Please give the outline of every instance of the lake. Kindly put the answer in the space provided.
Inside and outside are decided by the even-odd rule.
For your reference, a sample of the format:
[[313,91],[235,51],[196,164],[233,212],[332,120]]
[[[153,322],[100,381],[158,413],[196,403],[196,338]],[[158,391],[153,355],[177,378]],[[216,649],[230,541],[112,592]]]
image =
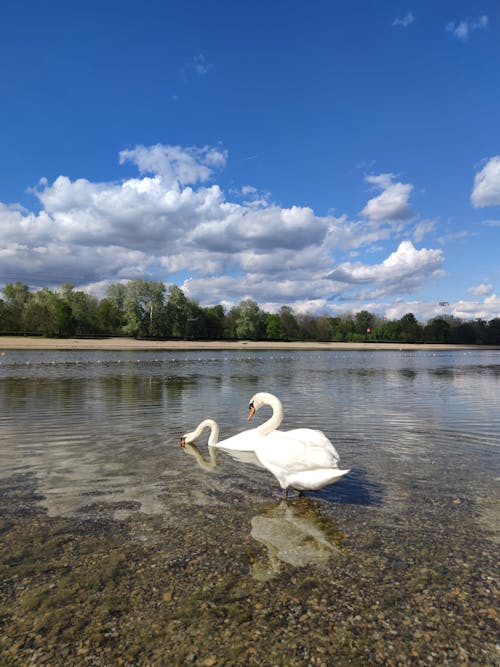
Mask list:
[[[495,582],[497,576],[500,422],[500,351],[457,351],[33,351],[8,351],[0,360],[1,609],[3,628],[0,649],[6,664],[243,665],[444,665],[497,664]],[[207,466],[206,436],[197,443],[200,452],[181,449],[178,438],[208,416],[218,420],[222,439],[247,428],[248,399],[257,391],[271,391],[281,399],[286,413],[282,428],[320,428],[334,443],[349,474],[330,487],[282,502],[280,487],[271,473],[219,451],[215,467]],[[265,407],[254,417],[253,428],[271,415]]]

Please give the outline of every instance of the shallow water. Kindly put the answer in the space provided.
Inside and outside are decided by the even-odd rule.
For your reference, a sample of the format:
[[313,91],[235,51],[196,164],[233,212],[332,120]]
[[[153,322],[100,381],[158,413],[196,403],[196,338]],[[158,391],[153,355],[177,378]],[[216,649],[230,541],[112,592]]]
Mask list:
[[[2,646],[11,661],[61,663],[116,664],[117,655],[127,664],[329,664],[334,653],[338,664],[496,664],[493,597],[498,539],[498,490],[500,433],[500,352],[367,351],[101,352],[8,351],[0,360],[0,488],[4,510],[2,531],[3,622],[9,633]],[[334,442],[350,474],[333,486],[283,504],[276,480],[264,470],[220,452],[214,469],[207,470],[178,445],[180,435],[209,415],[218,421],[224,438],[249,427],[246,419],[249,397],[261,389],[280,396],[285,408],[284,429],[306,426],[321,429]],[[256,425],[269,416],[263,409],[255,419]],[[208,457],[204,441],[198,447]]]

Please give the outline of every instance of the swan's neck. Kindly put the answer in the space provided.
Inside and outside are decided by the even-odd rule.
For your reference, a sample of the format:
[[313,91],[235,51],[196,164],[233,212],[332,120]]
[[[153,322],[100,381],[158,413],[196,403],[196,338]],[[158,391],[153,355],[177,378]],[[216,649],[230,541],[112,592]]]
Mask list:
[[206,428],[210,428],[210,434],[208,442],[208,446],[212,447],[218,442],[219,432],[219,427],[216,421],[212,419],[206,419],[197,426],[195,431],[191,434],[190,441],[196,440]]
[[257,428],[257,433],[260,435],[266,435],[278,428],[282,421],[283,421],[284,415],[282,404],[280,400],[275,396],[271,394],[264,394],[263,401],[264,405],[268,405],[272,408],[273,412],[271,417]]

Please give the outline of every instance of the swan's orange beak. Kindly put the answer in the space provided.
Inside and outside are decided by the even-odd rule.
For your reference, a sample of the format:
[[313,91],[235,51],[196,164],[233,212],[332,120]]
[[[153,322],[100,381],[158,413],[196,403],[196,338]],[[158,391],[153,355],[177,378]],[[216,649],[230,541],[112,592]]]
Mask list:
[[179,443],[181,447],[185,447],[186,443],[186,441],[185,436],[182,436]]
[[251,420],[254,415],[256,411],[253,403],[252,402],[249,406],[249,409],[248,420]]

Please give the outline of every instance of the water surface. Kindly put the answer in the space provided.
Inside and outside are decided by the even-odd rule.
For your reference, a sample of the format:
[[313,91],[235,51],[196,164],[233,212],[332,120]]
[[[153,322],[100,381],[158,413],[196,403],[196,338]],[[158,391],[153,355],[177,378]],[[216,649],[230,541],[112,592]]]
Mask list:
[[[20,661],[59,654],[64,644],[67,662],[87,655],[92,664],[103,664],[121,654],[129,664],[324,664],[334,652],[340,664],[471,664],[495,664],[493,582],[498,531],[498,493],[500,430],[500,353],[493,351],[277,351],[186,352],[12,351],[0,359],[0,488],[5,507],[3,575],[8,580],[1,613],[11,638],[3,649]],[[224,438],[249,427],[246,420],[248,400],[255,391],[269,391],[281,397],[285,410],[284,429],[306,426],[321,429],[334,442],[350,474],[333,486],[283,504],[276,480],[266,471],[220,452],[215,468],[207,470],[178,445],[179,437],[207,416],[217,419]],[[68,594],[54,604],[55,591],[67,586]],[[263,410],[256,416],[256,424],[270,416]],[[206,457],[205,442],[197,445]],[[218,628],[219,639],[208,628]]]

